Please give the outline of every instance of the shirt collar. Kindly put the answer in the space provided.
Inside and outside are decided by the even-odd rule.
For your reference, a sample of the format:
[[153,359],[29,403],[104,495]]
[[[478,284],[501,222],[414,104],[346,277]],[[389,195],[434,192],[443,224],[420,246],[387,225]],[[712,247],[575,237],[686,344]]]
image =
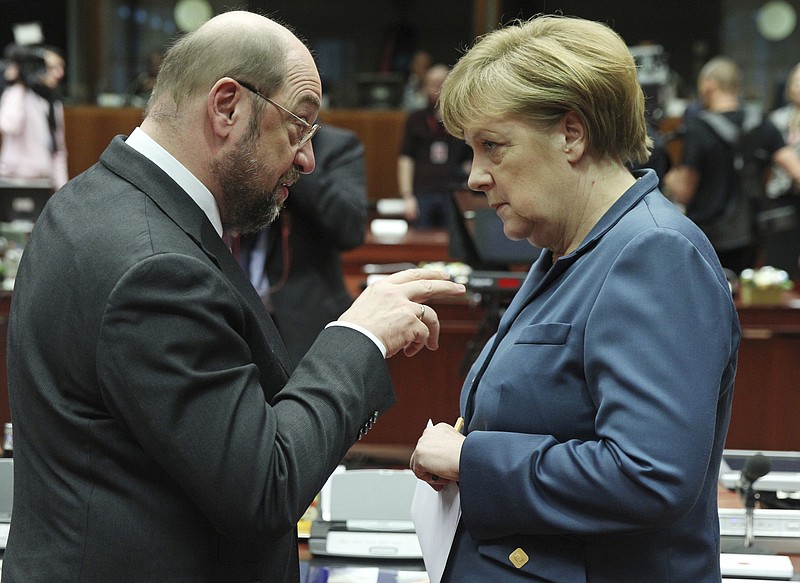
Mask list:
[[141,128],[137,127],[126,140],[126,144],[148,158],[166,173],[188,194],[207,216],[217,232],[221,237],[223,232],[218,206],[212,194],[203,183],[194,176],[190,171],[159,144],[144,132]]

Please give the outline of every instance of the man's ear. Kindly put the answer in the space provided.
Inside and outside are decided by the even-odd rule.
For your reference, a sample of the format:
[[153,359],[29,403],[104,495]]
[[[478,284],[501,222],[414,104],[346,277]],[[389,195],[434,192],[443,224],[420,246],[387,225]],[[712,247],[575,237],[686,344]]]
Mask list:
[[232,130],[235,123],[241,115],[243,103],[243,90],[235,81],[226,77],[217,81],[208,93],[207,102],[207,111],[210,122],[215,134],[221,137],[227,137]]
[[562,129],[564,137],[564,151],[567,155],[570,162],[576,162],[581,158],[586,149],[586,129],[584,124],[580,117],[574,112],[569,111],[562,117]]

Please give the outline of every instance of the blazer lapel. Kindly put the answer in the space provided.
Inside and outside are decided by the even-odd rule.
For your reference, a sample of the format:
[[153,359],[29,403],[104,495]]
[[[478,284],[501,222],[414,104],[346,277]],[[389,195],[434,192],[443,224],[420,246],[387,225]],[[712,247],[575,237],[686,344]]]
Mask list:
[[550,279],[548,277],[553,268],[548,269],[553,254],[548,250],[545,248],[531,267],[522,285],[501,318],[496,334],[491,339],[491,348],[481,363],[475,375],[469,382],[463,414],[468,432],[470,428],[470,421],[474,412],[474,404],[475,394],[480,381],[500,343],[509,330],[512,324],[524,307]]
[[116,136],[99,160],[112,171],[144,192],[187,236],[191,238],[218,267],[240,293],[257,318],[275,358],[286,376],[290,376],[293,365],[278,331],[257,293],[239,264],[203,212],[185,191],[178,186],[160,167],[125,144],[123,136]]
[[201,246],[220,268],[223,273],[234,285],[244,298],[255,314],[268,339],[268,344],[278,362],[286,375],[287,379],[290,375],[293,365],[282,339],[272,319],[264,306],[262,301],[246,274],[239,263],[217,233],[209,221],[206,221],[201,236]]
[[469,429],[469,422],[474,411],[475,392],[480,381],[499,344],[523,309],[582,256],[594,247],[604,234],[643,199],[645,195],[657,188],[658,180],[653,170],[633,172],[638,181],[617,200],[592,229],[576,250],[552,263],[552,253],[545,248],[532,266],[524,282],[501,319],[497,332],[492,339],[492,345],[475,376],[470,382],[464,403],[465,426]]

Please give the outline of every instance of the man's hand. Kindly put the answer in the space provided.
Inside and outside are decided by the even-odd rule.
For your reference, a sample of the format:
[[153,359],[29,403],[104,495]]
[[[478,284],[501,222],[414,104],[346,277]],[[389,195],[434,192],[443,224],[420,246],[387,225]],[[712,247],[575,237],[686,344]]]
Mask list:
[[465,286],[449,281],[447,273],[422,269],[410,269],[390,275],[371,285],[354,301],[352,305],[338,320],[358,325],[368,330],[384,343],[388,358],[402,349],[407,356],[413,355],[426,346],[432,350],[437,349],[440,329],[438,317],[435,311],[423,303],[435,298],[459,296],[465,293]]

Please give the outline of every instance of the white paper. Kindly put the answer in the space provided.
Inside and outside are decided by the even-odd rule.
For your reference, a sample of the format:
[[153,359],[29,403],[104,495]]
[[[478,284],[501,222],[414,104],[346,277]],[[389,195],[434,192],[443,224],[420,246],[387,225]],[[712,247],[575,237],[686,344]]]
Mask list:
[[793,564],[788,556],[776,555],[722,553],[720,557],[721,571],[724,577],[756,577],[772,579],[790,580],[794,573]]
[[[418,480],[411,508],[411,515],[422,552],[426,569],[431,583],[440,583],[447,561],[461,515],[460,492],[457,482],[449,482],[439,493],[424,481]],[[428,420],[428,427],[432,426],[432,422]]]
[[327,583],[377,583],[379,579],[380,568],[351,567],[335,568],[328,574]]

